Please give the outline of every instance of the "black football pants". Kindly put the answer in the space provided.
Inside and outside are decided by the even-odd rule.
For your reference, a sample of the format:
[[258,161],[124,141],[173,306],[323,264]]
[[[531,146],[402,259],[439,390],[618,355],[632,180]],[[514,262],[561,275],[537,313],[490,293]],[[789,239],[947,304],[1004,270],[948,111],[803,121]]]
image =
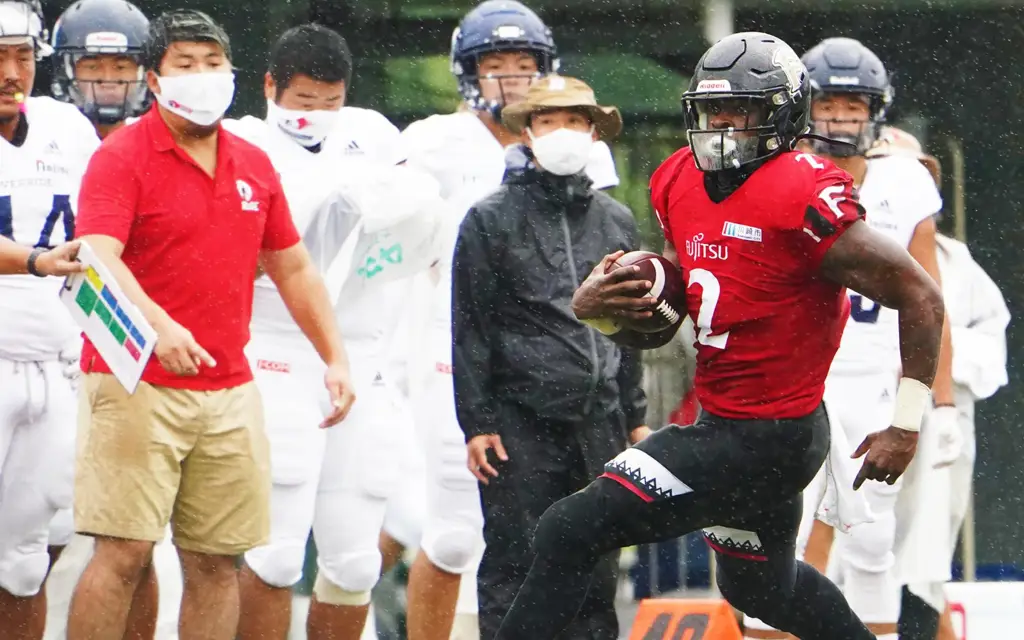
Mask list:
[[704,413],[694,426],[664,428],[607,464],[604,475],[579,492],[559,501],[543,515],[536,529],[532,567],[496,637],[500,640],[547,640],[555,638],[572,622],[591,585],[595,565],[609,551],[630,545],[659,542],[702,529],[718,561],[718,587],[725,598],[740,611],[805,640],[867,640],[875,637],[853,613],[838,588],[808,565],[795,561],[795,542],[802,509],[801,492],[823,464],[829,445],[829,425],[822,406],[809,415],[795,420],[728,420]]

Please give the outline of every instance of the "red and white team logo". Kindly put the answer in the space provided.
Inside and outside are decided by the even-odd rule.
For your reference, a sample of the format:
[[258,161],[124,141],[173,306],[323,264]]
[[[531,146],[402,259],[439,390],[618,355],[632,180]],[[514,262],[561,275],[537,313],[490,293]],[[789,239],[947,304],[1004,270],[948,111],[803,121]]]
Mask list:
[[259,202],[253,200],[254,196],[254,192],[251,186],[243,180],[236,180],[236,187],[242,201],[241,203],[241,207],[243,211],[259,212]]
[[277,373],[282,373],[286,374],[290,373],[290,364],[286,362],[279,362],[260,359],[257,362],[257,369],[259,370]]
[[169,107],[183,111],[184,113],[191,114],[194,112],[193,109],[175,100],[171,99],[168,102]]

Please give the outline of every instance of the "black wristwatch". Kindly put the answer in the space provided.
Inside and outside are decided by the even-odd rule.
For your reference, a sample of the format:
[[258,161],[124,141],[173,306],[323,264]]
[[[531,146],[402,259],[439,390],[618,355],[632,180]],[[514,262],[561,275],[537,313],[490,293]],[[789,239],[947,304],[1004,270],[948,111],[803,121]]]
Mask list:
[[46,277],[46,274],[39,272],[36,268],[36,264],[38,257],[47,251],[47,249],[40,247],[36,247],[30,254],[27,260],[27,269],[28,273],[37,277]]

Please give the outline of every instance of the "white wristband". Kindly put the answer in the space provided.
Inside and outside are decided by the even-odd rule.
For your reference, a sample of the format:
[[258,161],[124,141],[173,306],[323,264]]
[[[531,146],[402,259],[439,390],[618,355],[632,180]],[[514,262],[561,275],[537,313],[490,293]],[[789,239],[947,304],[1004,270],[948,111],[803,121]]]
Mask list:
[[622,330],[622,327],[615,321],[611,319],[601,318],[597,318],[593,319],[587,319],[580,321],[584,324],[607,336],[610,336],[615,334]]
[[894,415],[892,421],[892,426],[908,431],[919,432],[925,413],[931,402],[931,390],[927,385],[915,379],[903,377],[900,381],[896,395]]

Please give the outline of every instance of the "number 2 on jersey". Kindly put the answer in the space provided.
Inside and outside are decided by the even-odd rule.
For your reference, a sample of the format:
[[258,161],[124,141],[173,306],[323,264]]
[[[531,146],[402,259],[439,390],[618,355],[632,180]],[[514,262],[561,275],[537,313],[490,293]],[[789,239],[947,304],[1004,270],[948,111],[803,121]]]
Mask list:
[[[75,232],[75,218],[70,202],[70,196],[55,194],[50,211],[46,218],[38,240],[34,246],[39,247],[52,247],[51,238],[59,218],[63,218],[64,238],[57,243],[73,240]],[[13,210],[10,195],[0,196],[0,234],[14,241],[13,216]]]
[[718,335],[712,335],[712,330],[713,319],[721,293],[720,282],[714,274],[704,269],[694,269],[689,272],[688,288],[696,284],[702,288],[701,301],[696,323],[698,330],[697,339],[698,343],[718,349],[725,349],[729,335],[728,331]]

